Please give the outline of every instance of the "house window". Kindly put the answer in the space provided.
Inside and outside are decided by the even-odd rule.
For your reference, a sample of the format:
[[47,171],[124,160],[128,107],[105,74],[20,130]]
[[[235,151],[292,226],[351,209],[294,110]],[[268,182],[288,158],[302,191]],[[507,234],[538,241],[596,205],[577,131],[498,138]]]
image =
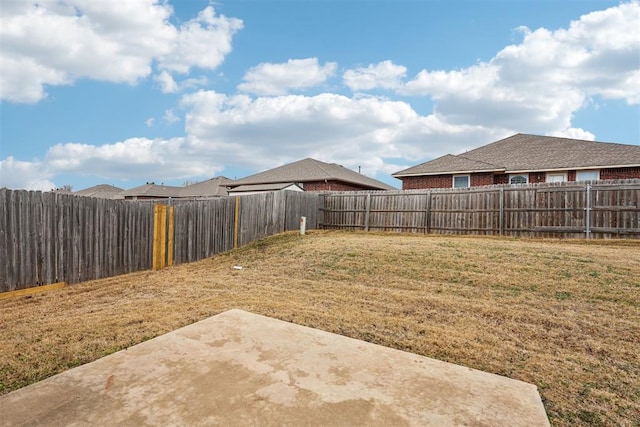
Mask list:
[[576,171],[576,181],[596,181],[600,179],[600,171],[598,170],[584,170],[580,171]]
[[454,175],[453,178],[453,188],[466,188],[470,187],[470,176],[468,175]]
[[509,184],[524,184],[528,183],[528,175],[522,174],[515,174],[509,176]]
[[546,175],[545,181],[550,183],[557,182],[566,182],[567,180],[567,173],[549,172]]

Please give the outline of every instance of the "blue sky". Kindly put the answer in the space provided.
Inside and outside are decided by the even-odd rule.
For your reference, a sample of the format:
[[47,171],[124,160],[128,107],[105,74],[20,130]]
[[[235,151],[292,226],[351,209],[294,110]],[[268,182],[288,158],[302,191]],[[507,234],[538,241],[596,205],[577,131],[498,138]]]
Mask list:
[[0,187],[47,190],[69,184],[76,190],[104,183],[128,189],[148,182],[180,185],[221,175],[235,179],[307,157],[340,164],[399,187],[391,173],[449,153],[459,153],[519,132],[640,145],[640,3],[636,1],[562,0],[465,1],[303,0],[168,1],[138,0],[52,0],[32,1],[2,0],[0,20]]

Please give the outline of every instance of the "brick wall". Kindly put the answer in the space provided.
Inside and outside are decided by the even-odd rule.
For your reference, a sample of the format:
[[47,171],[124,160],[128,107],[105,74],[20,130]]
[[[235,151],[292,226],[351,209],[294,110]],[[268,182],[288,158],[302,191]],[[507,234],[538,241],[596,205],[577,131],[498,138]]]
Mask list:
[[546,182],[546,173],[544,172],[530,172],[528,175],[529,183],[541,183]]
[[473,187],[480,186],[493,185],[494,182],[493,173],[489,172],[490,173],[480,173],[470,174],[470,185]]
[[632,179],[636,178],[640,179],[640,167],[636,167],[634,168],[622,168],[602,169],[600,172],[600,180],[619,179]]
[[424,176],[406,177],[402,178],[402,189],[405,190],[419,189],[438,188],[452,188],[452,175],[437,175],[433,176]]
[[493,184],[508,184],[509,180],[509,176],[506,174],[497,174],[493,176]]

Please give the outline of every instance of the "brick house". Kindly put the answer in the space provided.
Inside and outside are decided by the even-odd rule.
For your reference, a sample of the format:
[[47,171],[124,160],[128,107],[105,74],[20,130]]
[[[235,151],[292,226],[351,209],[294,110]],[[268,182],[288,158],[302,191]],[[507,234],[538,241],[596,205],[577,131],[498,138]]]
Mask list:
[[402,180],[402,190],[432,188],[459,188],[498,184],[512,184],[640,178],[640,146],[523,134],[518,134],[458,155],[449,154],[395,173],[391,175]]
[[351,191],[374,190],[395,190],[397,189],[380,181],[373,179],[335,163],[327,163],[311,158],[308,158],[264,171],[250,176],[233,181],[228,187],[231,194],[235,194],[234,188],[247,188],[252,185],[252,190],[271,191],[271,184],[282,186],[295,185],[305,191]]

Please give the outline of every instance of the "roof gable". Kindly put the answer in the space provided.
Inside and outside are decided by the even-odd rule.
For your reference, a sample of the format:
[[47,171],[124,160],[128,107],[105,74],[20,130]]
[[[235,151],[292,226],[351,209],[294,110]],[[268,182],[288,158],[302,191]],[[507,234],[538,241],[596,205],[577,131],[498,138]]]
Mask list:
[[311,158],[307,158],[295,162],[271,169],[234,181],[230,186],[233,187],[250,184],[264,184],[294,182],[300,183],[330,180],[340,181],[361,186],[365,188],[384,190],[390,190],[395,188],[380,181],[365,176],[335,163],[327,163]]

